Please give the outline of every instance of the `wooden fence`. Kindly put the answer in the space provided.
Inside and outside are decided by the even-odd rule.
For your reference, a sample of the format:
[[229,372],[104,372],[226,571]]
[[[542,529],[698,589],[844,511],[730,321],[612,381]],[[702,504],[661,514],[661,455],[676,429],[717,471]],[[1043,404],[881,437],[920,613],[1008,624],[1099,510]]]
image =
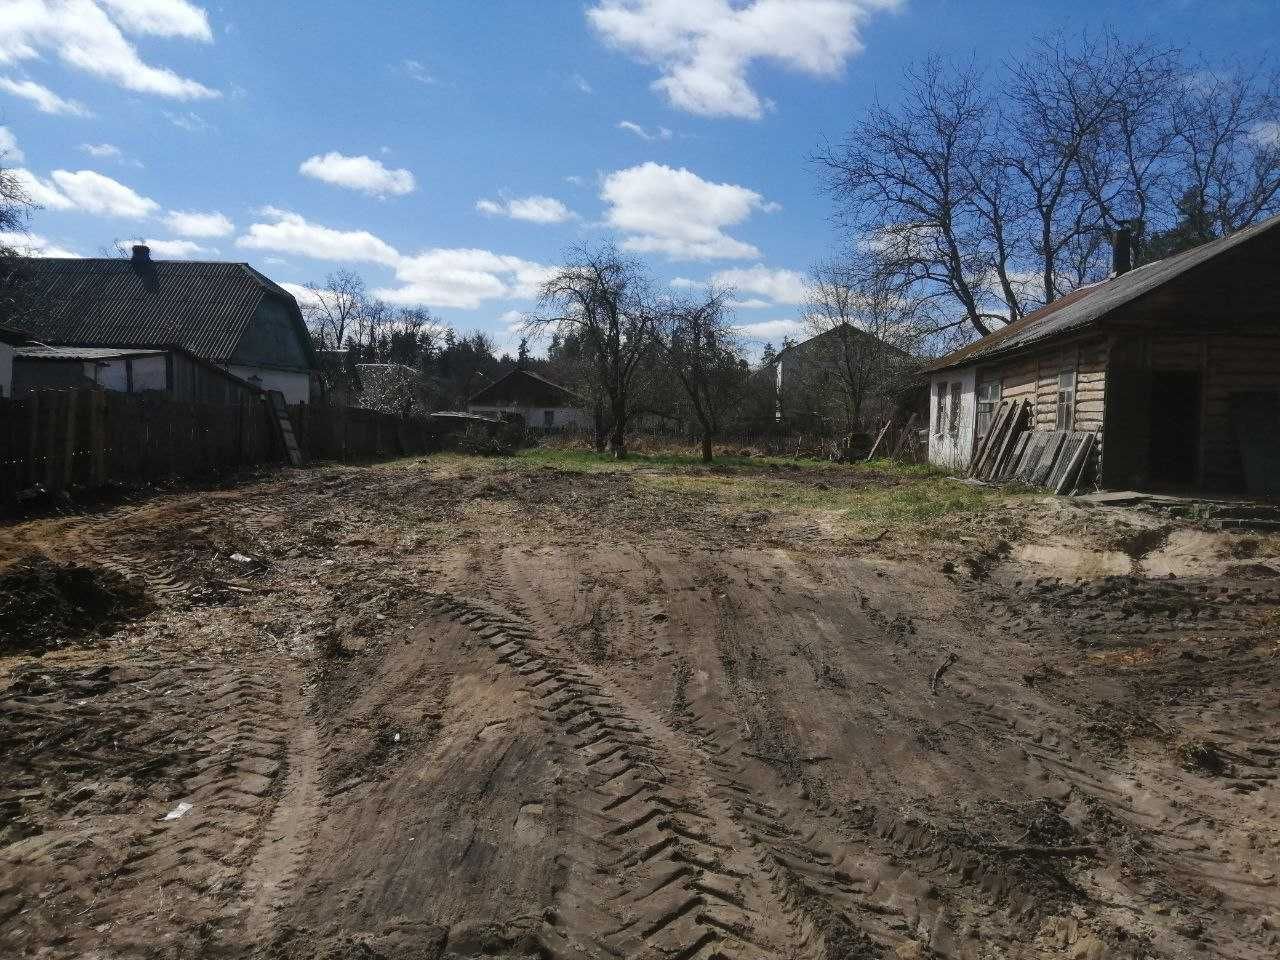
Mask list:
[[[128,394],[92,389],[38,392],[17,400],[0,398],[0,509],[24,497],[112,483],[131,485],[170,479],[208,478],[252,466],[284,462],[284,452],[264,398],[253,397],[231,406],[178,402],[161,393]],[[300,446],[308,460],[367,460],[427,452],[439,446],[431,425],[426,419],[407,420],[371,411],[301,405],[288,410]]]

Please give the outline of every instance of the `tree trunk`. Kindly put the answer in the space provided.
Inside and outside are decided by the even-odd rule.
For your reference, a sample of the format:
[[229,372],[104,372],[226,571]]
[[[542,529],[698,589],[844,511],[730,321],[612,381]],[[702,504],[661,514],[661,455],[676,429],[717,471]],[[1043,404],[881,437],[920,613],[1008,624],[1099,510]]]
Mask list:
[[702,436],[702,461],[710,464],[713,460],[712,435],[710,429],[704,428]]
[[602,455],[607,451],[607,435],[602,405],[598,401],[595,405],[593,421],[595,446],[597,454]]

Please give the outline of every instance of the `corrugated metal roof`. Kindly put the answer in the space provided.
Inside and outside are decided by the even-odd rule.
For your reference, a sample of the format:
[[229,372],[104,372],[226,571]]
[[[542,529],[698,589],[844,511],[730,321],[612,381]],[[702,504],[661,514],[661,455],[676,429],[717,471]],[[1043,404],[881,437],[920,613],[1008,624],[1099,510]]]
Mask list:
[[161,356],[167,355],[165,350],[155,350],[124,348],[102,348],[71,346],[53,346],[41,344],[21,345],[14,350],[17,358],[86,361],[99,361],[130,357]]
[[[283,298],[301,328],[301,317],[293,296],[245,263],[151,260],[140,263],[127,259],[94,259],[19,258],[18,267],[36,298],[51,305],[41,316],[23,317],[22,328],[34,338],[56,344],[90,344],[106,346],[153,347],[180,346],[198,357],[218,363],[229,361],[265,294]],[[302,348],[310,355],[310,343],[307,337]]]
[[1138,268],[1104,282],[1080,288],[969,345],[943,357],[927,367],[925,371],[936,371],[995,356],[1002,356],[1055,336],[1073,332],[1105,318],[1108,314],[1222,254],[1280,226],[1280,215],[1174,256]]

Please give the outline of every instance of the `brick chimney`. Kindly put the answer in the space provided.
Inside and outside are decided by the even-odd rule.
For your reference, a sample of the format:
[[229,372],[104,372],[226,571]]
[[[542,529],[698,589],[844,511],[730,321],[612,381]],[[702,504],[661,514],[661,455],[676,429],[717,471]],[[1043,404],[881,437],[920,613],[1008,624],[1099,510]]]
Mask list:
[[1130,271],[1133,266],[1133,233],[1132,228],[1128,223],[1124,223],[1115,230],[1112,237],[1113,245],[1113,266],[1112,275],[1118,277]]
[[132,245],[132,261],[136,264],[149,264],[151,261],[151,252],[149,246],[142,244]]

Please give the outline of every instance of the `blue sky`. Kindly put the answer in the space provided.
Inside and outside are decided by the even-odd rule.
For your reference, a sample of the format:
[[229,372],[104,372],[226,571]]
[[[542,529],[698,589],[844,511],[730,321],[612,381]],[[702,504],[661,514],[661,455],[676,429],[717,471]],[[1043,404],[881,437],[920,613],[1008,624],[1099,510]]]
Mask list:
[[27,246],[53,253],[96,255],[119,240],[152,239],[158,256],[246,260],[281,283],[301,285],[345,264],[393,302],[426,306],[461,330],[489,330],[503,343],[538,280],[571,244],[610,235],[648,261],[662,282],[729,280],[740,290],[739,320],[754,337],[779,341],[799,312],[800,274],[836,248],[826,200],[806,156],[823,135],[837,138],[873,97],[893,98],[902,66],[933,52],[995,60],[1020,53],[1036,33],[1107,25],[1128,36],[1151,36],[1212,58],[1255,60],[1280,46],[1280,4],[1272,0],[1054,0],[525,0],[230,2],[200,5],[192,0],[0,0],[0,146],[43,208],[33,215]]

